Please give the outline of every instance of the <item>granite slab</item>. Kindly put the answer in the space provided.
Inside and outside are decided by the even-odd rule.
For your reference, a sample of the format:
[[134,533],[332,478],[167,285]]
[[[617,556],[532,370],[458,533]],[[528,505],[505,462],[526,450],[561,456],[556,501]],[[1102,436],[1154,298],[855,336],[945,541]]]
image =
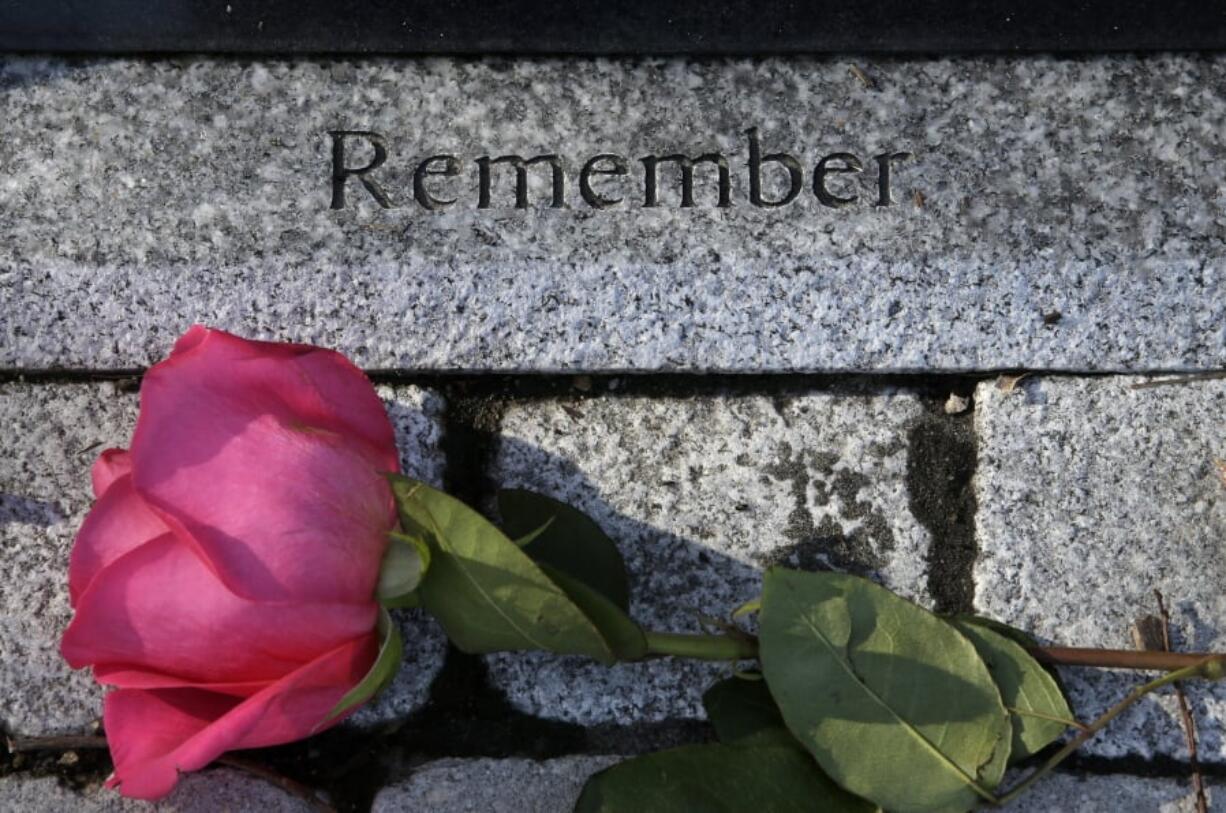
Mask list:
[[[859,392],[806,392],[777,397],[750,396],[562,398],[513,404],[506,410],[490,476],[497,487],[534,489],[574,506],[590,515],[619,546],[630,578],[630,614],[646,628],[659,631],[701,632],[703,615],[721,618],[760,594],[760,571],[775,563],[807,569],[832,568],[873,576],[915,600],[931,603],[926,581],[930,534],[911,512],[908,485],[908,435],[924,416],[924,405],[913,393],[875,394]],[[704,717],[700,695],[718,678],[729,673],[729,664],[662,659],[604,667],[587,659],[535,653],[489,655],[490,679],[520,711],[573,723],[618,725]]]
[[[19,735],[90,733],[101,712],[101,692],[86,671],[71,671],[59,654],[59,640],[71,617],[67,585],[68,558],[73,538],[92,502],[89,469],[101,449],[126,445],[136,421],[138,398],[134,381],[61,384],[0,383],[0,426],[4,426],[4,453],[0,461],[0,599],[0,727]],[[446,641],[437,624],[412,611],[397,614],[406,643],[406,664],[388,689],[353,718],[356,725],[373,725],[403,716],[425,702],[430,681],[442,664]],[[435,393],[412,386],[379,388],[394,423],[406,473],[437,483],[443,466],[437,443],[440,416],[439,399]]]
[[0,368],[138,368],[160,358],[187,324],[203,322],[252,336],[309,341],[336,347],[369,369],[444,370],[930,371],[1024,367],[1075,370],[1208,369],[1226,365],[1226,160],[1226,56],[1193,55],[1045,57],[537,60],[462,59],[276,60],[197,58],[69,60],[14,56],[0,60]]
[[372,806],[372,813],[390,813],[407,810],[428,810],[437,813],[519,813],[567,813],[572,810],[585,783],[591,775],[619,761],[617,756],[571,756],[539,761],[524,759],[446,759],[428,763],[417,769],[405,780],[391,784],[379,791]]
[[[1158,613],[1153,590],[1162,591],[1171,614],[1174,647],[1192,652],[1226,650],[1226,602],[1221,587],[1226,581],[1226,486],[1217,474],[1213,460],[1226,457],[1226,380],[1136,389],[1152,380],[1130,377],[1084,378],[1048,377],[1024,380],[1009,393],[988,381],[977,389],[975,419],[979,437],[976,532],[980,553],[974,572],[977,610],[1047,639],[1071,646],[1133,648],[1130,628],[1136,618]],[[1134,706],[1084,748],[1097,756],[1187,759],[1175,702],[1169,692]],[[1070,668],[1062,672],[1079,718],[1092,719],[1126,694],[1143,675]],[[1186,686],[1199,725],[1201,759],[1226,763],[1226,686],[1191,682]]]
[[63,813],[68,810],[83,813],[216,813],[220,811],[249,811],[253,813],[307,813],[318,808],[305,800],[291,795],[268,782],[231,769],[213,769],[198,773],[185,774],[169,797],[154,803],[123,798],[117,791],[92,784],[82,788],[72,787],[56,777],[15,774],[0,778],[0,810],[24,813]]
[[[1149,777],[1112,774],[1099,775],[1067,773],[1056,773],[1044,779],[1031,790],[1012,802],[996,809],[1010,813],[1050,813],[1054,811],[1075,811],[1079,813],[1193,813],[1197,810],[1195,796],[1189,777]],[[1206,780],[1206,797],[1210,807],[1223,790],[1220,779],[1210,778]]]

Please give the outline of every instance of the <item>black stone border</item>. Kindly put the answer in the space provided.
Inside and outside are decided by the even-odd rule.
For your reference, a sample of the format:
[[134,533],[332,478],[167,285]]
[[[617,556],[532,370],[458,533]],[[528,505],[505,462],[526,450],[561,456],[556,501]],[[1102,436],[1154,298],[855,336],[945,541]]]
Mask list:
[[763,55],[811,53],[1068,52],[1226,50],[1226,5],[1216,0],[616,0],[160,0],[8,0],[0,4],[0,51],[82,53],[402,54],[632,54]]

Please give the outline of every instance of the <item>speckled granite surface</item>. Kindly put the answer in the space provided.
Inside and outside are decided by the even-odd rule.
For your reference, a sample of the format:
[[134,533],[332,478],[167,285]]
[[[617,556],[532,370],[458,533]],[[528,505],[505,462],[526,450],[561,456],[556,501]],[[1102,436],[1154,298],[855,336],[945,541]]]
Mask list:
[[[0,297],[0,368],[127,368],[155,361],[188,323],[202,321],[254,335],[312,341],[337,347],[366,367],[409,369],[929,370],[1016,367],[1107,370],[1219,367],[1226,363],[1226,126],[1226,56],[1160,58],[684,61],[465,61],[271,62],[192,60],[69,62],[6,58],[0,66]],[[331,129],[376,130],[387,138],[388,160],[371,174],[396,208],[383,210],[355,177],[346,182],[346,209],[331,210]],[[750,203],[747,128],[758,127],[763,154],[786,150],[802,165],[803,189],[785,208],[759,208]],[[659,207],[645,208],[643,156],[717,151],[729,160],[729,207],[719,209],[712,165],[695,167],[694,208],[681,208],[675,168],[660,168]],[[478,209],[478,157],[559,153],[566,208],[549,209],[548,165],[530,168],[529,209],[516,209],[509,166],[494,165],[490,208]],[[590,177],[596,194],[625,201],[603,210],[585,203],[579,184],[583,162],[602,152],[625,156],[629,174]],[[819,159],[842,151],[857,155],[864,172],[828,174],[830,194],[859,199],[839,209],[823,205],[813,190]],[[460,175],[423,175],[425,192],[457,203],[429,212],[413,199],[414,171],[423,157],[455,154]],[[903,151],[915,157],[892,164],[892,206],[879,206],[877,155]],[[789,175],[777,162],[763,168],[763,195],[777,201]],[[362,167],[373,155],[365,140],[353,138],[345,165]]]
[[[1171,613],[1173,646],[1186,651],[1222,651],[1226,646],[1226,601],[1220,588],[1226,580],[1226,492],[1213,461],[1226,456],[1226,381],[1201,381],[1182,385],[1134,389],[1153,379],[1046,377],[1029,379],[1007,394],[990,381],[978,385],[975,416],[980,455],[974,481],[977,504],[976,535],[980,551],[974,570],[977,611],[1018,626],[1045,641],[1111,648],[1131,648],[1130,627],[1137,617],[1157,612],[1152,590],[1164,592]],[[1186,748],[1174,699],[1169,692],[1131,707],[1082,750],[1101,757],[1183,757]],[[1136,673],[1068,668],[1062,672],[1073,706],[1081,719],[1095,718],[1137,685]],[[1226,685],[1200,682],[1187,687],[1199,723],[1199,754],[1205,762],[1226,762]]]
[[589,776],[619,761],[618,757],[605,755],[561,758],[539,761],[520,759],[465,759],[441,760],[424,765],[406,780],[384,787],[375,798],[371,810],[375,813],[394,813],[407,810],[429,810],[435,813],[466,813],[480,811],[491,813],[569,813]]
[[0,810],[28,813],[162,813],[310,813],[320,809],[304,799],[296,798],[271,783],[244,773],[224,768],[185,775],[171,795],[156,803],[125,799],[114,791],[91,784],[83,788],[73,788],[51,776],[32,777],[19,774],[0,777]]
[[[702,616],[722,618],[761,593],[761,571],[774,563],[803,568],[834,568],[874,576],[909,598],[932,605],[925,578],[931,537],[908,507],[909,438],[925,412],[922,400],[906,390],[882,395],[844,391],[800,393],[790,397],[612,398],[520,404],[506,410],[491,476],[499,487],[524,487],[551,495],[586,512],[620,545],[631,584],[630,612],[646,629],[702,632]],[[712,683],[731,672],[728,664],[665,659],[603,667],[588,659],[529,653],[501,653],[487,657],[491,680],[517,709],[537,716],[588,725],[705,717],[700,697]]]

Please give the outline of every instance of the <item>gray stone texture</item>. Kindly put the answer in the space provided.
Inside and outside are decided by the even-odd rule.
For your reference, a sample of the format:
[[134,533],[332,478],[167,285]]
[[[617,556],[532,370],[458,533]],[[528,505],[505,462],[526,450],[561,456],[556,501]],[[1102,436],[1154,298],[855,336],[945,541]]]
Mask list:
[[[4,427],[4,454],[0,462],[0,636],[0,725],[15,733],[30,735],[87,732],[101,713],[101,693],[86,671],[71,671],[59,655],[59,639],[71,616],[67,588],[67,564],[73,538],[91,503],[89,468],[101,449],[128,444],[139,405],[134,382],[42,384],[12,382],[0,384],[0,426]],[[441,665],[446,642],[437,625],[416,614],[399,615],[409,657],[406,665],[386,692],[354,718],[358,724],[373,724],[402,715],[424,702],[430,681]],[[411,386],[381,389],[396,428],[406,473],[436,482],[442,472],[438,446],[440,410],[437,395]]]
[[[1054,774],[1044,779],[1032,789],[1012,803],[996,809],[1010,813],[1051,813],[1055,811],[1082,813],[1195,813],[1195,796],[1189,779],[1135,777],[1124,775],[1092,775]],[[1212,810],[1214,800],[1221,791],[1221,781],[1212,779],[1206,782],[1207,799]]]
[[265,781],[230,769],[214,769],[199,773],[185,774],[169,797],[154,803],[125,799],[118,792],[96,785],[76,790],[55,777],[34,777],[18,774],[0,778],[0,810],[15,813],[141,813],[152,811],[161,813],[308,813],[316,808],[303,799],[293,796]]
[[397,386],[383,384],[376,386],[377,393],[383,401],[394,430],[400,457],[401,472],[436,486],[441,486],[443,482],[445,462],[441,446],[442,441],[445,404],[443,397],[434,390],[412,386]]
[[[1134,389],[1145,378],[1050,378],[1025,379],[1010,393],[991,382],[979,385],[975,417],[979,438],[979,461],[975,481],[979,558],[974,570],[978,611],[1021,627],[1047,640],[1075,646],[1131,648],[1130,626],[1137,617],[1157,612],[1152,590],[1162,590],[1170,608],[1176,648],[1195,651],[1226,650],[1226,546],[1226,489],[1214,470],[1213,459],[1226,457],[1226,381],[1205,380],[1181,385]],[[1176,707],[1169,696],[1140,703],[1087,746],[1087,752],[1108,757],[1125,756],[1187,758]],[[1070,668],[1063,673],[1078,715],[1084,720],[1097,715],[1143,678],[1132,674]],[[1211,762],[1226,762],[1226,686],[1187,685],[1200,726],[1201,756]]]
[[385,787],[375,798],[371,813],[418,810],[436,813],[570,813],[588,777],[621,759],[615,756],[577,756],[538,761],[523,759],[449,759],[429,763],[417,769],[407,780]]
[[376,697],[357,711],[349,720],[351,724],[365,728],[391,723],[401,720],[424,705],[428,699],[431,684],[441,668],[446,654],[447,638],[441,627],[429,616],[419,610],[396,610],[391,613],[397,621],[404,645],[404,659],[393,681]]
[[[908,432],[924,415],[921,399],[907,392],[871,395],[849,390],[779,396],[625,397],[531,401],[512,405],[505,413],[491,477],[499,487],[525,487],[556,497],[588,513],[620,546],[631,578],[631,615],[648,629],[701,632],[699,613],[721,618],[760,593],[760,570],[777,563],[807,568],[832,567],[873,575],[904,594],[926,602],[925,575],[929,535],[910,513],[906,481]],[[605,667],[585,659],[516,653],[489,656],[491,678],[523,712],[582,724],[639,722],[702,717],[701,694],[729,665],[667,659]]]
[[[254,336],[302,340],[334,346],[369,368],[501,370],[899,370],[1032,368],[1138,370],[1217,367],[1226,362],[1226,296],[1222,295],[1226,225],[1225,55],[1167,57],[715,60],[468,60],[268,61],[193,59],[70,61],[7,57],[0,66],[0,232],[1,368],[133,368],[155,361],[190,322],[204,322]],[[387,136],[389,159],[373,174],[397,208],[383,208],[352,178],[345,210],[331,211],[329,129],[375,130]],[[566,208],[547,209],[548,166],[532,167],[529,210],[515,209],[510,168],[495,165],[490,209],[477,209],[478,157],[554,152],[565,159]],[[785,209],[750,205],[747,128],[760,128],[763,152],[787,151],[804,166],[803,192]],[[711,164],[695,168],[694,208],[680,208],[676,168],[661,169],[659,207],[644,209],[644,156],[720,151],[729,158],[731,207],[718,208]],[[447,153],[463,160],[459,177],[427,176],[432,195],[458,199],[451,207],[427,212],[412,199],[414,169],[424,157]],[[629,175],[595,177],[596,192],[625,202],[595,211],[579,195],[582,162],[602,152],[626,156]],[[831,193],[859,199],[837,210],[820,204],[812,187],[818,160],[840,151],[856,154],[865,171],[828,177]],[[878,207],[877,156],[897,150],[915,155],[893,166],[893,205]],[[768,163],[763,192],[777,198],[788,173]],[[350,166],[365,166],[374,151],[355,142]]]
[[59,654],[59,639],[71,616],[67,586],[68,559],[74,535],[91,504],[90,467],[102,449],[126,444],[136,420],[136,396],[111,383],[52,386],[11,383],[0,385],[0,424],[5,430],[4,455],[0,463],[0,585],[0,722],[11,731],[30,735],[86,731],[101,714],[101,692],[86,671],[71,671]]

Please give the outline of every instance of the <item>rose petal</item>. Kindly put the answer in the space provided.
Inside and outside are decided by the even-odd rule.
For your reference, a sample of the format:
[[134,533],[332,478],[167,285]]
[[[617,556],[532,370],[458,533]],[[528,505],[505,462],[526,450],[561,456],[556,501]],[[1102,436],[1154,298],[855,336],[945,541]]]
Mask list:
[[228,743],[203,755],[175,754],[181,748],[244,701],[240,699],[196,689],[143,690],[135,689],[119,689],[108,693],[103,699],[103,716],[108,745],[115,768],[107,783],[109,787],[119,787],[123,795],[150,800],[160,798],[171,791],[178,780],[178,772],[202,768],[229,747]]
[[368,380],[339,355],[306,347],[247,342],[222,333],[196,331],[183,339],[186,347],[148,373],[142,387],[141,411],[132,445],[135,487],[177,533],[194,540],[228,586],[241,595],[269,602],[306,599],[364,602],[371,600],[388,530],[395,524],[394,503],[382,473],[397,468],[389,421]]
[[70,601],[74,607],[79,598],[99,571],[129,551],[168,532],[167,526],[135,492],[130,474],[123,474],[107,485],[80,528],[71,552],[69,568]]
[[274,681],[221,682],[205,683],[156,672],[124,664],[103,664],[94,667],[95,680],[100,684],[119,688],[138,689],[197,688],[220,694],[243,698],[248,697],[270,685]]
[[367,461],[334,435],[306,426],[290,426],[271,416],[245,418],[223,410],[201,426],[187,416],[182,422],[187,434],[173,442],[169,436],[154,442],[154,449],[142,454],[142,438],[136,439],[135,487],[180,534],[195,541],[230,589],[250,598],[266,601],[300,600],[370,602],[388,533],[395,521],[389,484]]
[[181,772],[200,769],[228,750],[261,747],[298,740],[341,720],[325,721],[336,704],[368,671],[376,656],[377,642],[373,634],[344,645],[324,655],[243,701],[199,689],[187,688],[145,690],[121,689],[110,692],[104,700],[104,722],[116,772],[108,784],[119,787],[124,796],[154,800],[171,792]]
[[74,618],[64,635],[60,651],[72,667],[121,665],[202,682],[247,682],[277,679],[345,641],[370,633],[375,627],[378,609],[373,601],[364,605],[341,603],[264,604],[247,600],[229,592],[188,544],[168,533],[125,554],[99,573],[81,597]]
[[200,391],[221,399],[235,398],[260,411],[275,403],[282,411],[281,417],[330,430],[349,439],[359,439],[385,472],[399,471],[394,434],[383,404],[366,375],[341,353],[309,345],[248,340],[223,331],[196,325],[178,340],[168,359],[150,369],[141,385],[142,409],[145,401],[146,389],[151,380],[160,387],[165,379],[173,380],[176,398],[187,398]]
[[117,448],[109,448],[102,452],[93,465],[91,473],[92,485],[95,498],[100,498],[107,491],[111,484],[121,477],[130,474],[132,466],[130,453],[126,450]]

